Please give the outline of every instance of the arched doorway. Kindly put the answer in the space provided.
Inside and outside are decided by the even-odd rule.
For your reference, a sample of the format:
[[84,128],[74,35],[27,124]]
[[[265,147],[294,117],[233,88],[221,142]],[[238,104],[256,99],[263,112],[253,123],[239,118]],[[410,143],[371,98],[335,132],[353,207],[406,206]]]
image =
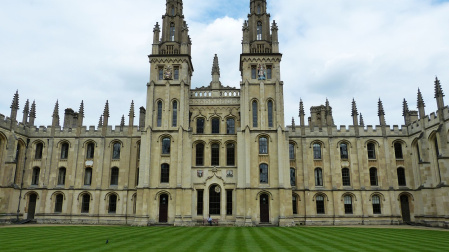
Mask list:
[[268,223],[269,221],[269,196],[266,194],[261,194],[260,199],[260,222],[263,223]]
[[168,195],[166,194],[162,194],[160,195],[159,210],[159,222],[162,223],[166,223],[168,220]]
[[31,219],[30,220],[34,219],[35,213],[36,203],[37,199],[37,195],[33,193],[29,195],[28,210],[27,219]]
[[411,222],[410,213],[409,201],[409,197],[406,195],[401,195],[400,198],[401,206],[402,218],[404,223],[408,223]]

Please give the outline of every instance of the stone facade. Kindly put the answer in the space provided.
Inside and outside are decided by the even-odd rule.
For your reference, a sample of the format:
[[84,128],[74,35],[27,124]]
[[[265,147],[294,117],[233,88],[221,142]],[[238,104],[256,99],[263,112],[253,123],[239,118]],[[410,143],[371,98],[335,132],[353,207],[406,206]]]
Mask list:
[[402,127],[385,125],[383,104],[379,101],[379,126],[365,126],[353,100],[352,109],[353,125],[338,128],[334,125],[330,103],[312,107],[306,124],[304,107],[300,101],[299,125],[284,126],[283,82],[280,77],[280,55],[277,23],[270,21],[266,0],[251,0],[248,20],[244,22],[240,68],[242,79],[239,90],[221,85],[218,57],[214,56],[210,86],[191,89],[191,77],[194,70],[191,58],[191,42],[184,17],[182,0],[168,0],[162,26],[156,23],[150,60],[150,80],[147,86],[147,104],[138,111],[139,119],[135,126],[135,107],[131,104],[127,126],[124,119],[114,129],[109,124],[109,103],[105,105],[98,127],[83,125],[84,107],[82,102],[78,112],[66,108],[61,127],[58,102],[54,109],[52,125],[48,127],[35,127],[36,106],[26,101],[21,122],[18,118],[19,94],[14,94],[10,117],[0,116],[0,220],[7,223],[16,219],[33,219],[41,223],[72,223],[150,225],[164,223],[175,225],[197,225],[210,215],[221,224],[242,226],[267,225],[291,226],[296,225],[393,224],[408,222],[447,227],[449,223],[449,150],[448,145],[449,109],[444,106],[443,93],[439,80],[435,79],[435,96],[438,106],[438,112],[426,116],[424,101],[418,91],[418,111],[410,111],[405,100],[403,114],[405,123]]

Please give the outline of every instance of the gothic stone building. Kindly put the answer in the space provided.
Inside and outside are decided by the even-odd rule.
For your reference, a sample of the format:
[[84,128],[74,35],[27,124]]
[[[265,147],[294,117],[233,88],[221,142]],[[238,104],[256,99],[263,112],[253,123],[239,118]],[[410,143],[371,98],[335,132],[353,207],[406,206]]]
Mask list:
[[[33,219],[40,223],[72,223],[150,225],[164,223],[175,225],[197,225],[210,215],[220,224],[246,226],[269,224],[282,226],[303,225],[394,224],[411,222],[444,227],[449,226],[449,149],[448,145],[449,109],[444,106],[443,94],[439,80],[435,81],[435,95],[438,111],[426,116],[424,101],[418,91],[418,111],[410,111],[405,99],[403,113],[405,125],[401,127],[385,125],[383,105],[379,100],[379,126],[364,126],[362,116],[358,114],[355,101],[352,102],[353,125],[338,128],[333,124],[332,110],[328,101],[323,105],[312,107],[306,123],[302,101],[299,112],[299,125],[284,126],[283,82],[280,77],[281,54],[279,48],[277,23],[270,21],[266,0],[250,0],[250,13],[243,25],[242,52],[240,56],[241,83],[239,89],[223,86],[219,80],[220,70],[217,56],[213,62],[210,86],[191,89],[191,77],[194,70],[191,58],[191,42],[184,17],[182,0],[167,0],[162,26],[155,24],[150,64],[150,79],[147,85],[147,104],[136,111],[132,102],[127,126],[123,117],[120,126],[109,126],[109,106],[107,102],[98,126],[83,126],[84,106],[82,102],[78,112],[66,108],[61,126],[58,103],[54,109],[52,126],[35,127],[36,106],[26,101],[21,122],[18,118],[19,102],[18,92],[14,95],[9,118],[0,114],[0,221],[10,222],[16,219]],[[134,121],[137,112],[140,121]]]

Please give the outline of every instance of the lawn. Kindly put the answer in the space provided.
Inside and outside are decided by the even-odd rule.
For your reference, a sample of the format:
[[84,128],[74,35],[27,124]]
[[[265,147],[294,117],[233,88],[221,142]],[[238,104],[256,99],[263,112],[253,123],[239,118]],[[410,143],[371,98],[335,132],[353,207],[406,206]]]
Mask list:
[[449,251],[449,232],[434,230],[402,229],[326,227],[302,227],[288,228],[266,227],[148,227],[111,226],[48,226],[38,227],[0,228],[0,251],[142,251],[274,251],[415,251]]

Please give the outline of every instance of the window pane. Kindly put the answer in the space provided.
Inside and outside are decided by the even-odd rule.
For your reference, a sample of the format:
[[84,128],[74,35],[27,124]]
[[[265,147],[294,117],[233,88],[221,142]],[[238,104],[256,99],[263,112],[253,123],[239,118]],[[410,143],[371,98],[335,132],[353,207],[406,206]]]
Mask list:
[[108,213],[116,213],[116,210],[117,196],[113,194],[109,196],[109,204]]
[[317,214],[324,214],[325,212],[324,201],[324,197],[322,196],[317,196],[316,199],[316,206]]
[[55,207],[54,212],[56,213],[60,213],[62,212],[63,200],[63,196],[62,194],[58,194],[57,196],[56,194],[55,201]]
[[215,185],[214,185],[210,187],[209,192],[209,214],[218,215],[220,214],[220,209],[221,189],[219,186]]
[[342,171],[342,180],[343,186],[350,186],[350,173],[348,168],[343,168]]
[[272,101],[268,101],[268,127],[273,127],[273,103]]
[[95,145],[93,143],[89,143],[87,146],[86,159],[93,159],[94,155],[94,151]]
[[35,159],[42,159],[43,145],[42,143],[38,143],[36,146]]
[[235,145],[233,144],[228,144],[227,147],[227,166],[234,166],[235,164]]
[[291,159],[291,160],[295,159],[295,151],[294,149],[295,145],[290,143],[289,146],[289,159]]
[[169,183],[169,165],[167,164],[162,164],[161,167],[161,183]]
[[175,127],[177,126],[177,117],[178,109],[178,105],[177,101],[174,101],[173,104],[173,113],[172,122],[172,126]]
[[395,143],[394,147],[395,153],[396,160],[397,159],[403,159],[402,145],[399,143]]
[[321,159],[321,145],[319,144],[313,144],[313,151],[314,159]]
[[315,185],[318,186],[323,186],[323,180],[322,173],[322,169],[318,168],[316,168],[315,171]]
[[204,164],[204,145],[200,143],[196,145],[196,165],[199,166],[203,166]]
[[401,186],[406,186],[406,184],[405,169],[403,168],[398,168],[397,171],[398,181],[398,185]]
[[64,160],[68,158],[68,153],[69,145],[67,143],[63,143],[65,144],[62,144],[61,151],[61,160],[62,158]]
[[65,168],[61,168],[59,169],[58,180],[58,185],[63,185],[65,184],[65,180],[66,170]]
[[213,118],[212,121],[212,134],[219,134],[220,122],[221,121],[217,118]]
[[120,159],[121,144],[119,143],[114,143],[113,146],[113,155],[112,159],[118,160],[119,159]]
[[294,168],[290,168],[290,182],[291,186],[296,186],[296,170]]
[[204,119],[202,118],[198,118],[197,121],[197,133],[200,134],[204,133]]
[[170,138],[164,138],[162,141],[162,154],[170,154],[170,146],[171,142]]
[[377,178],[377,169],[375,168],[370,168],[370,182],[371,186],[376,186],[378,185]]
[[212,144],[211,149],[211,165],[214,166],[218,166],[219,164],[219,145],[217,144]]
[[174,80],[179,80],[179,67],[175,67],[174,70]]
[[271,66],[267,66],[267,79],[272,79],[272,67]]
[[110,185],[118,185],[119,169],[115,167],[111,169],[111,176]]
[[253,66],[251,68],[251,77],[252,79],[256,79],[256,68],[257,67]]
[[160,100],[157,104],[157,127],[161,127],[162,121],[162,103]]
[[352,206],[352,197],[350,196],[345,196],[344,199],[345,214],[351,214],[353,213]]
[[262,137],[260,138],[259,139],[259,154],[268,154],[268,143],[267,138],[263,137]]
[[292,196],[292,202],[293,214],[298,214],[297,205],[297,198],[296,196]]
[[347,144],[342,143],[341,145],[340,143],[340,151],[341,159],[348,159],[348,151]]
[[253,121],[253,127],[257,127],[258,125],[258,106],[256,101],[253,101],[252,105]]
[[232,215],[233,204],[232,197],[233,190],[226,190],[226,200],[227,198],[226,205],[226,215]]
[[376,158],[375,151],[375,145],[372,143],[368,143],[367,147],[368,153],[368,158],[370,159],[374,159]]
[[227,134],[235,134],[235,120],[231,118],[227,119]]
[[84,194],[82,198],[82,207],[81,212],[84,213],[89,213],[90,197],[90,195],[88,194]]
[[203,213],[203,190],[197,190],[197,215],[202,215]]
[[268,183],[268,165],[266,164],[261,164],[260,167],[260,183]]
[[257,24],[257,40],[262,40],[262,23],[259,21]]

